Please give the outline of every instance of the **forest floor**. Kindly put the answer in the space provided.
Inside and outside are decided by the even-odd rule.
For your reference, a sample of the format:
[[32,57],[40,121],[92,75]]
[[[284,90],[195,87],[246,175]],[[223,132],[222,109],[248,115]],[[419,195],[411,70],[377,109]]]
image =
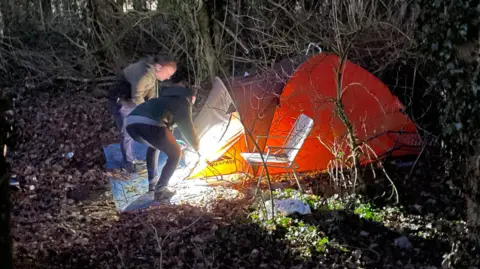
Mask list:
[[[18,144],[9,154],[10,165],[23,188],[12,192],[12,227],[15,268],[248,268],[470,268],[479,268],[480,252],[467,238],[467,228],[464,221],[464,200],[458,193],[452,181],[431,170],[427,162],[419,162],[413,176],[406,179],[410,169],[390,169],[390,174],[398,188],[400,203],[394,205],[392,200],[371,197],[387,192],[383,197],[389,196],[390,188],[379,177],[369,190],[370,196],[356,197],[327,196],[328,182],[321,178],[305,178],[309,195],[299,195],[290,189],[275,193],[277,197],[297,197],[308,203],[312,209],[312,214],[304,216],[296,215],[288,217],[277,216],[275,220],[264,221],[260,210],[247,193],[242,199],[232,201],[220,200],[206,208],[187,205],[166,205],[133,214],[118,214],[111,196],[102,147],[117,140],[117,134],[102,92],[88,88],[66,87],[62,89],[30,90],[20,87],[16,91],[15,109],[12,114],[18,134]],[[75,152],[72,158],[63,157],[67,152]]]

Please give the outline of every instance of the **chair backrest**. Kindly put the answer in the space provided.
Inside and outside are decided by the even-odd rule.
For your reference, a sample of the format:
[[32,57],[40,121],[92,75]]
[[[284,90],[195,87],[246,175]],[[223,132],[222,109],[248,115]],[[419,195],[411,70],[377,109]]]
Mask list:
[[304,114],[301,114],[296,120],[290,132],[286,138],[283,147],[290,148],[292,149],[285,149],[284,153],[286,154],[289,161],[293,162],[296,156],[303,145],[306,138],[307,138],[313,127],[314,123],[313,119],[312,119]]

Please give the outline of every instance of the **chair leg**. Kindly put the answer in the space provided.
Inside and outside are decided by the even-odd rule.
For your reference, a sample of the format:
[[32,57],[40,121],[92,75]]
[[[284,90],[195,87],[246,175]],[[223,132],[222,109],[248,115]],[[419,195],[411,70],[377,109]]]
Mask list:
[[299,189],[300,193],[303,193],[303,190],[301,186],[297,175],[295,169],[292,168],[293,173]]
[[262,163],[261,167],[262,166],[260,175],[257,183],[257,187],[255,191],[255,196],[257,195],[258,189],[259,191],[261,181],[263,176],[264,170],[264,166]]
[[289,173],[289,168],[286,164],[285,167],[286,173],[288,177],[289,182],[291,180],[290,171]]
[[251,165],[249,162],[247,168],[242,184],[242,188],[243,188],[246,182],[247,178],[249,174],[249,170],[251,166]]

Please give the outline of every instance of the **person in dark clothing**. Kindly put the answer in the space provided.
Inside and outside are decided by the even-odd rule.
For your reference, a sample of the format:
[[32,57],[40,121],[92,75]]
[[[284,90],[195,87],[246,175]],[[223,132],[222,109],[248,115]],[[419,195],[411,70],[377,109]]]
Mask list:
[[[172,77],[171,79],[174,83],[171,85],[163,88],[160,92],[160,96],[167,96],[171,95],[172,90],[174,95],[179,87],[188,87],[189,83],[183,79],[184,75],[179,69]],[[185,142],[186,139],[183,136],[181,132],[174,123],[171,128],[172,133],[175,138],[180,146],[182,154],[178,168],[183,168],[186,166],[186,162],[185,157],[183,154],[183,150],[184,150],[189,146]],[[192,105],[195,104],[196,97],[195,94],[192,98]]]
[[136,105],[143,103],[147,99],[151,99],[157,97],[157,82],[167,80],[175,73],[177,66],[174,60],[166,55],[157,55],[155,56],[149,56],[138,61],[128,66],[118,75],[115,83],[109,92],[107,105],[114,117],[117,128],[120,133],[120,147],[124,163],[124,168],[129,172],[134,172],[137,170],[135,164],[140,162],[135,160],[133,148],[133,140],[125,129],[125,118],[132,112]]
[[[146,157],[149,186],[149,191],[155,192],[155,199],[161,199],[168,198],[174,195],[174,192],[167,189],[168,182],[178,166],[181,156],[181,148],[173,135],[172,130],[173,125],[175,124],[189,144],[197,151],[199,143],[194,126],[192,118],[192,106],[195,101],[195,94],[190,88],[186,87],[179,81],[173,81],[173,85],[163,89],[160,97],[151,99],[137,106],[128,116],[126,120],[126,130],[133,139],[148,146]],[[161,150],[167,155],[167,161],[161,172],[161,176],[158,176],[158,158]]]

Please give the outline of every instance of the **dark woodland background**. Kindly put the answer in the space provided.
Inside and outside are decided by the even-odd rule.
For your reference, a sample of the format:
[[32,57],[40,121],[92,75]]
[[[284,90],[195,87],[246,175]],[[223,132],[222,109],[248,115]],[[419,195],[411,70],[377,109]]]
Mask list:
[[[383,81],[406,104],[408,114],[418,126],[422,135],[436,141],[427,150],[426,158],[435,159],[434,165],[424,168],[432,170],[432,182],[449,180],[463,200],[467,222],[473,234],[477,234],[480,226],[479,141],[480,112],[479,97],[479,1],[408,0],[327,0],[323,1],[305,0],[207,0],[203,1],[195,0],[0,0],[0,85],[2,89],[0,145],[8,145],[13,149],[21,144],[10,127],[8,117],[19,91],[31,90],[55,93],[63,88],[86,84],[101,91],[106,90],[113,75],[128,64],[147,54],[163,51],[174,55],[187,70],[192,83],[208,90],[206,83],[215,76],[226,77],[241,75],[246,71],[267,69],[280,60],[306,54],[310,42],[325,50],[336,53],[368,70]],[[1,212],[0,261],[11,261],[8,190],[9,172],[5,159],[1,157],[0,208]]]

